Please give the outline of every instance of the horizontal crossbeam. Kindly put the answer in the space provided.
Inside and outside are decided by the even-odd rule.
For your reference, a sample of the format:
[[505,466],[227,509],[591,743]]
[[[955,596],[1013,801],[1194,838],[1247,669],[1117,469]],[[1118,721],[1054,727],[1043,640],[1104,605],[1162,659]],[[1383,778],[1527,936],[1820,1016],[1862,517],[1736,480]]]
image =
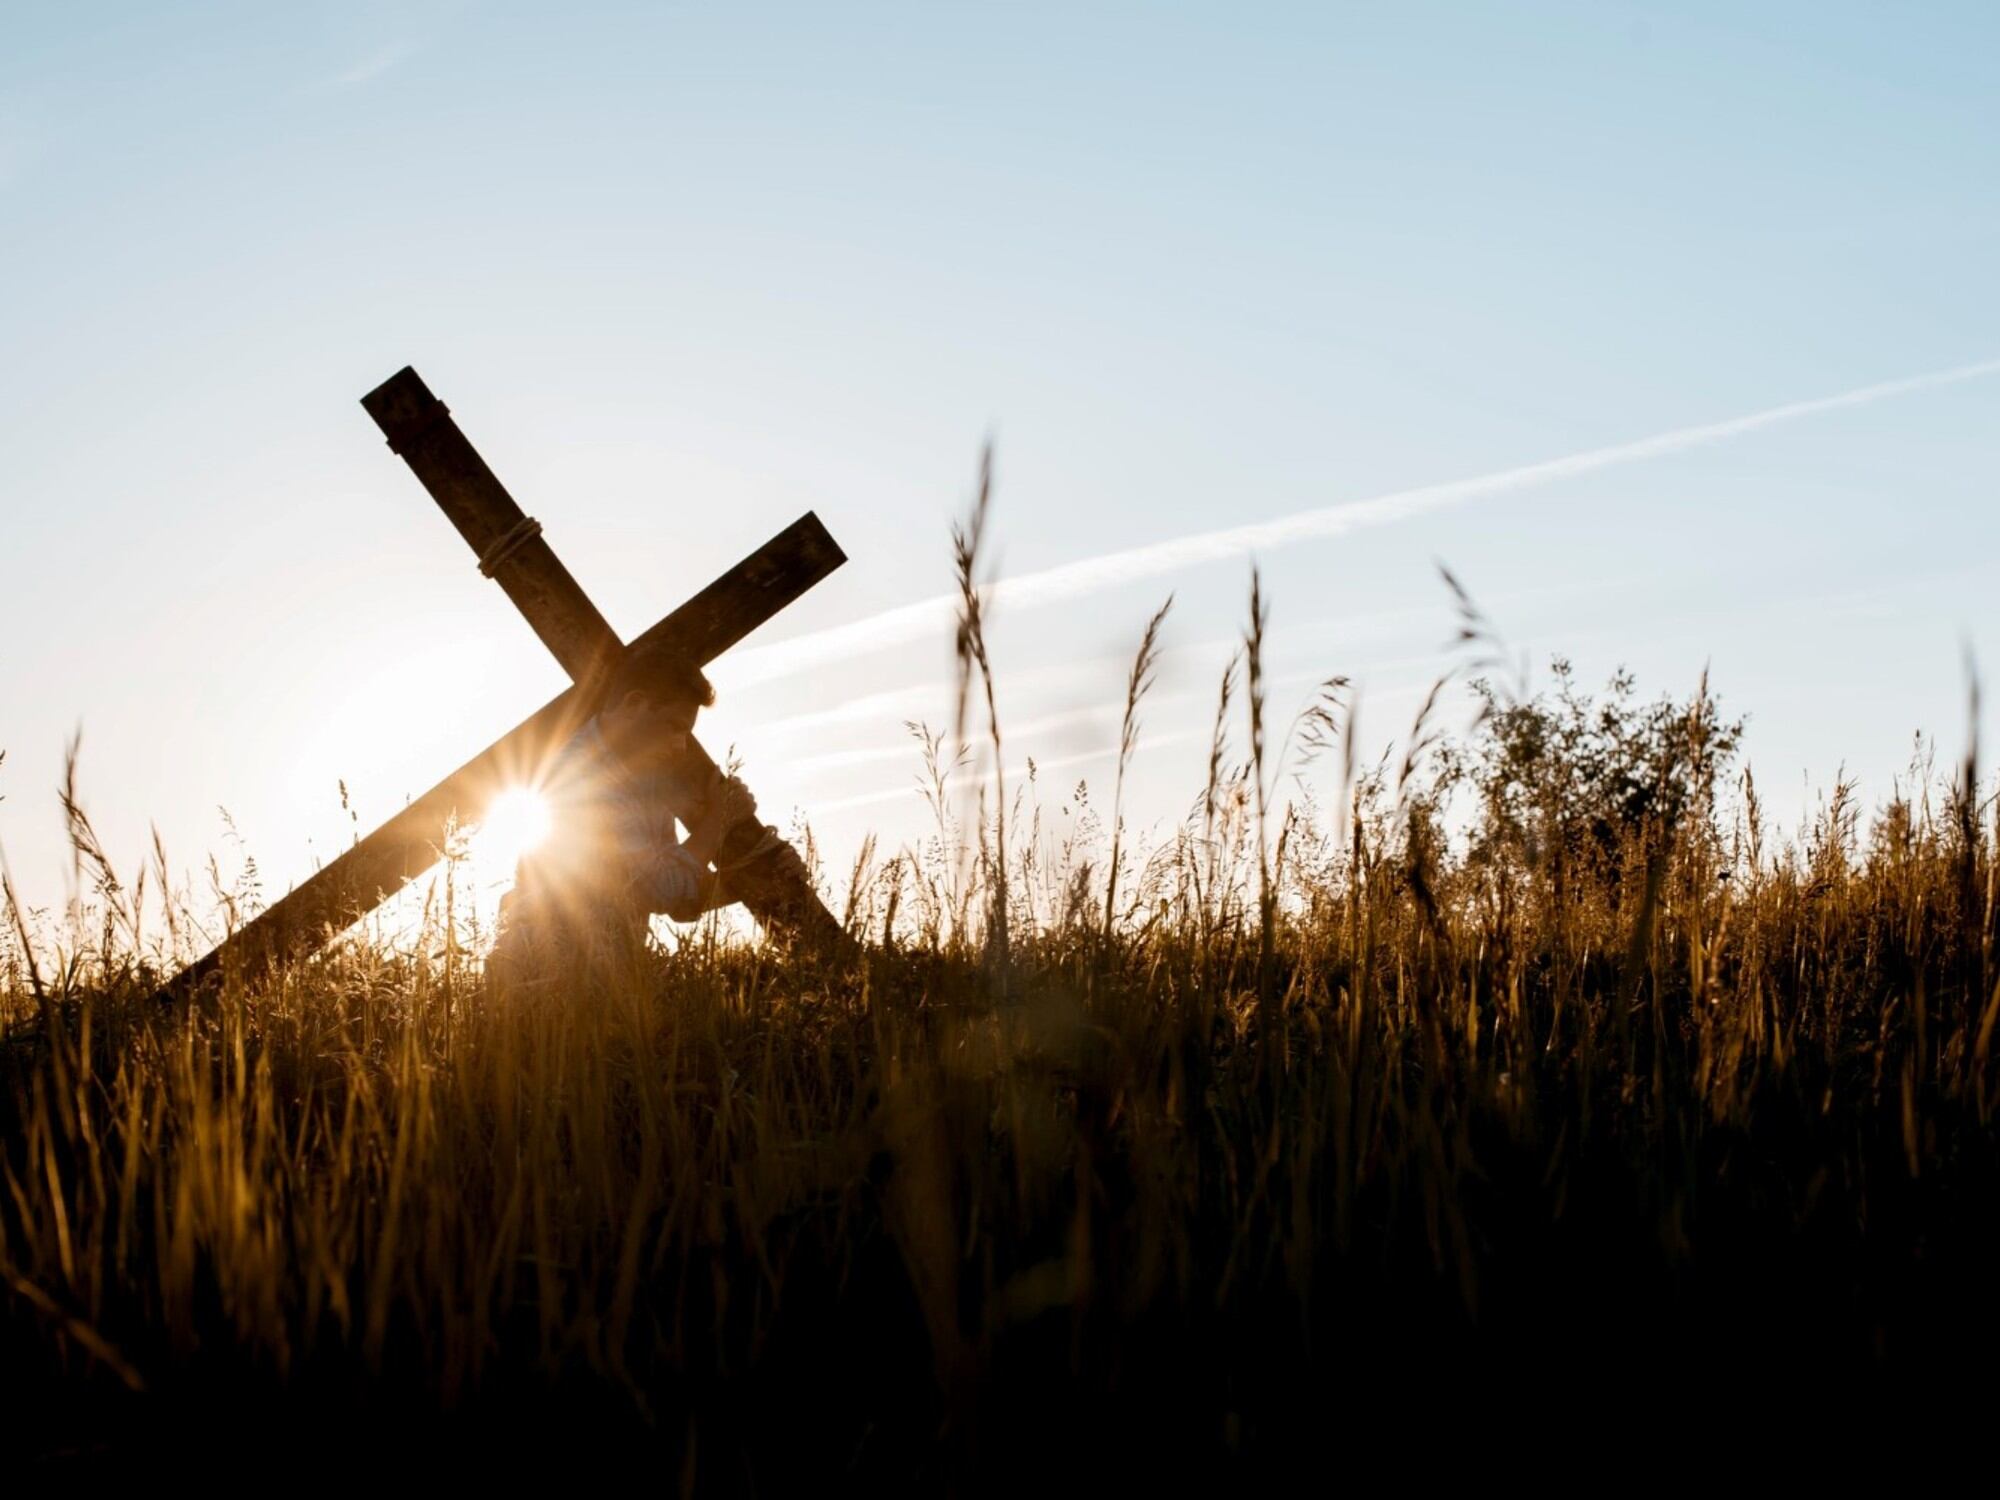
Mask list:
[[[429,869],[441,857],[450,825],[477,823],[496,793],[529,780],[596,708],[583,687],[573,686],[296,887],[172,981],[166,993],[184,997],[216,974],[238,968],[249,976],[282,959],[299,956],[352,924]],[[846,558],[815,514],[807,513],[641,635],[632,646],[665,643],[703,663],[725,651],[841,565]]]

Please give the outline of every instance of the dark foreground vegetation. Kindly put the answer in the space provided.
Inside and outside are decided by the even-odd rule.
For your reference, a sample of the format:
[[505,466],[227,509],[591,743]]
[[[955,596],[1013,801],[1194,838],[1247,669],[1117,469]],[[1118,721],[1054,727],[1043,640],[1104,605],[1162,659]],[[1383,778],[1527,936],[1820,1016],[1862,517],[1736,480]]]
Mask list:
[[[1933,777],[1865,817],[1837,786],[1809,828],[1773,836],[1710,701],[1639,703],[1624,684],[1589,702],[1560,674],[1546,697],[1489,696],[1483,722],[1448,743],[1420,725],[1407,750],[1373,770],[1351,766],[1339,683],[1267,746],[1256,628],[1246,670],[1224,688],[1210,779],[1181,828],[1141,849],[1081,800],[1045,808],[1037,784],[1008,789],[1008,819],[940,816],[938,840],[840,880],[856,953],[813,956],[699,936],[626,972],[583,975],[554,1001],[486,991],[450,928],[395,947],[364,942],[187,1010],[158,1006],[141,902],[76,823],[90,912],[53,938],[17,921],[2,955],[8,1040],[0,1059],[0,1384],[12,1463],[314,1475],[408,1449],[504,1472],[644,1457],[655,1488],[782,1493],[809,1477],[926,1490],[1247,1472],[1304,1455],[1330,1473],[1392,1462],[1413,1476],[1454,1460],[1520,1479],[1615,1435],[1629,1470],[1749,1440],[1819,1453],[1962,1440],[2000,1329],[1995,833],[1970,766]],[[1315,752],[1331,806],[1276,804],[1278,780]],[[1236,756],[1224,727],[1247,705],[1251,731]]]

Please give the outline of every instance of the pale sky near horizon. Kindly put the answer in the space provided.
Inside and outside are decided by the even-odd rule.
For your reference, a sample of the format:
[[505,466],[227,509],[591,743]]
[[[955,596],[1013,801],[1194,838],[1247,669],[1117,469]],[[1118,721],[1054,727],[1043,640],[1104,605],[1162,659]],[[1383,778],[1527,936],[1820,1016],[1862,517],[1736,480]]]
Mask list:
[[724,695],[703,737],[739,748],[768,817],[808,814],[837,862],[871,829],[890,847],[924,830],[906,718],[948,719],[949,630],[923,604],[951,586],[947,526],[964,511],[985,437],[998,448],[994,538],[1003,580],[991,632],[1011,755],[1036,757],[1052,804],[1081,776],[1106,804],[1125,668],[1147,614],[1178,593],[1131,804],[1142,827],[1171,822],[1197,790],[1214,682],[1243,623],[1249,558],[1265,571],[1282,717],[1326,674],[1360,678],[1365,751],[1397,738],[1441,663],[1454,618],[1435,563],[1448,563],[1516,648],[1571,656],[1586,683],[1627,665],[1645,695],[1689,692],[1706,666],[1774,806],[1795,816],[1844,769],[1878,802],[1926,729],[1951,760],[1966,736],[1965,646],[1993,679],[2000,656],[2000,294],[2000,8],[1979,4],[835,6],[350,4],[9,6],[0,19],[0,845],[30,902],[59,900],[66,866],[54,793],[66,737],[81,724],[84,800],[120,864],[135,866],[155,821],[178,867],[231,858],[223,806],[275,892],[342,843],[341,778],[367,828],[551,697],[563,678],[356,403],[405,362],[421,371],[614,624],[628,638],[805,509],[816,509],[854,560],[713,670]]

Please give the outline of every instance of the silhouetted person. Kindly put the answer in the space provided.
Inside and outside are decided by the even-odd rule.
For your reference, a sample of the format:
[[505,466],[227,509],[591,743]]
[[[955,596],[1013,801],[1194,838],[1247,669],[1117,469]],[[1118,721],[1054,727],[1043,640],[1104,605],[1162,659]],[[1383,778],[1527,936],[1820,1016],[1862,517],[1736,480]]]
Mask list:
[[[613,959],[643,950],[652,913],[686,923],[732,901],[722,876],[708,868],[730,827],[755,813],[755,800],[733,776],[714,784],[703,761],[689,755],[691,731],[700,708],[713,704],[715,691],[697,666],[670,651],[639,649],[624,659],[611,680],[603,707],[558,753],[540,789],[552,813],[549,837],[518,861],[514,889],[501,901],[498,936],[488,969],[499,980],[561,978],[591,959]],[[777,830],[769,827],[753,858],[778,843]],[[684,843],[676,831],[677,812],[691,825]]]

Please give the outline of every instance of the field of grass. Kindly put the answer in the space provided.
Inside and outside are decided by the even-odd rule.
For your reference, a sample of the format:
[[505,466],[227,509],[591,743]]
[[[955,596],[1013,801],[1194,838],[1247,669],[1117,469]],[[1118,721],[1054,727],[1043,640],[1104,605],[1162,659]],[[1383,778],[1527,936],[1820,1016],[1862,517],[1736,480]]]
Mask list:
[[[283,1462],[288,1480],[416,1444],[453,1463],[582,1465],[643,1455],[659,1488],[767,1493],[834,1476],[893,1489],[1248,1472],[1304,1452],[1325,1466],[1544,1463],[1596,1432],[1647,1438],[1646,1454],[1755,1432],[1776,1441],[1794,1407],[1863,1422],[1958,1387],[1962,1360],[1990,1366],[2000,1307],[1995,825],[1968,764],[1865,812],[1838,786],[1796,837],[1769,832],[1716,705],[1556,685],[1533,699],[1490,686],[1481,723],[1447,738],[1420,724],[1393,760],[1355,766],[1337,680],[1294,725],[1266,727],[1258,606],[1245,654],[1219,691],[1211,772],[1182,825],[1140,842],[1111,809],[1056,811],[1033,782],[958,805],[936,740],[937,840],[824,877],[859,946],[831,956],[704,936],[539,999],[485,989],[466,945],[438,919],[412,944],[362,942],[185,1009],[150,998],[175,942],[76,820],[85,903],[51,932],[17,918],[0,951],[0,1395],[14,1456],[66,1468]],[[1331,806],[1277,796],[1288,772],[1315,755]],[[977,613],[965,641],[970,702],[985,712]],[[1128,685],[1135,713],[1150,675],[1151,630]]]

